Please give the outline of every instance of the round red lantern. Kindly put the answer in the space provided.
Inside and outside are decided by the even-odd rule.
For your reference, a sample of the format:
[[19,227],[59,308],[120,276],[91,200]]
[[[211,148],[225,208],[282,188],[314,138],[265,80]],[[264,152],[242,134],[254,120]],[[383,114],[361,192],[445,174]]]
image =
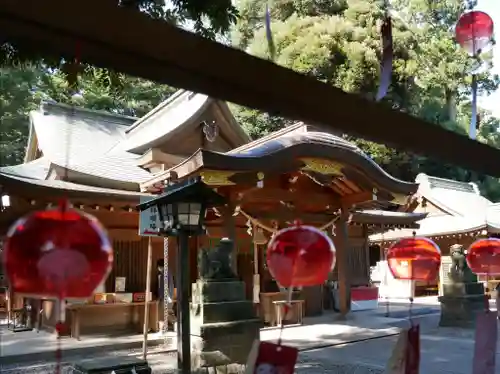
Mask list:
[[43,211],[38,211],[30,214],[18,220],[10,229],[7,236],[4,249],[4,262],[6,273],[11,287],[14,292],[27,295],[53,297],[61,299],[66,298],[89,298],[109,272],[113,261],[112,247],[104,230],[98,221],[93,217],[87,214],[81,213],[73,209],[59,208]]
[[487,13],[480,11],[470,11],[462,15],[456,25],[455,30],[455,36],[458,43],[466,50],[469,55],[474,56],[478,54],[482,50],[489,45],[493,37],[494,25],[492,18]]
[[281,230],[277,232],[268,245],[267,254],[267,264],[271,274],[281,286],[285,287],[298,286],[309,286],[321,284],[328,278],[328,274],[335,267],[335,248],[333,243],[329,237],[321,231],[313,227],[307,226],[297,225],[292,227]]
[[390,247],[387,253],[387,259],[389,268],[395,279],[412,280],[431,281],[436,279],[438,275],[441,259],[440,249],[433,241],[427,238],[407,238],[399,241]]
[[468,249],[466,259],[468,265],[472,272],[476,274],[500,275],[500,239],[492,238],[488,238],[486,239],[480,239],[474,242]]

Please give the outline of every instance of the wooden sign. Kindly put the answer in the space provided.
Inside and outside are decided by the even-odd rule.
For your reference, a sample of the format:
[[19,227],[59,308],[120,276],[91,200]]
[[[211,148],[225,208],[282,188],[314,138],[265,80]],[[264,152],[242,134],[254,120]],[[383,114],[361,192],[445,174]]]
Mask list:
[[115,277],[115,292],[125,292],[126,286],[126,277]]
[[452,263],[451,256],[442,256],[441,260],[440,277],[441,281],[442,279],[442,283],[447,284],[451,282],[449,276],[452,267]]
[[[158,231],[161,226],[160,218],[156,206],[154,206],[140,212],[139,225],[139,236],[159,236],[159,231]],[[152,199],[152,197],[141,197],[140,202],[141,204],[146,202]]]

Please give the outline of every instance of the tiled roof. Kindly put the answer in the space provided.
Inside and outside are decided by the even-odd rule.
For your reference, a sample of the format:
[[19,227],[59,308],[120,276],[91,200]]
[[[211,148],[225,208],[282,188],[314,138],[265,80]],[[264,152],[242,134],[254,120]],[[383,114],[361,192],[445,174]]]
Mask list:
[[24,164],[21,164],[12,166],[0,167],[0,173],[8,175],[17,176],[33,179],[46,179],[50,168],[51,163],[49,159],[45,157],[42,157],[38,159]]
[[476,215],[485,215],[485,211],[492,203],[480,194],[477,186],[473,183],[469,183],[434,177],[422,173],[417,176],[416,181],[419,185],[418,195],[425,197],[429,201],[443,210],[453,215],[467,216]]
[[45,157],[58,164],[69,165],[79,165],[99,158],[110,150],[126,137],[125,132],[127,128],[135,122],[135,118],[114,115],[104,112],[91,111],[59,104],[43,103],[40,110],[31,112],[31,123],[34,128],[37,138],[39,147]]
[[425,174],[419,174],[415,180],[420,184],[416,195],[427,200],[443,212],[430,212],[426,218],[418,222],[420,226],[419,230],[398,229],[381,234],[371,235],[370,241],[394,240],[412,236],[414,231],[419,236],[440,236],[463,233],[486,229],[492,232],[500,232],[500,204],[495,204],[482,196],[474,183],[468,183],[429,176]]
[[412,237],[414,232],[418,236],[430,237],[464,233],[480,230],[488,228],[484,219],[480,219],[479,217],[471,217],[469,218],[446,215],[431,215],[417,222],[421,227],[417,229],[400,229],[388,231],[387,232],[370,236],[370,241],[373,242],[397,240],[398,239],[408,237]]
[[0,173],[36,179],[46,179],[51,163],[75,172],[122,182],[139,183],[151,177],[150,173],[137,165],[136,161],[140,156],[115,148],[119,143],[126,139],[126,130],[135,122],[136,118],[116,115],[105,112],[93,111],[59,104],[43,103],[39,110],[31,112],[31,123],[35,131],[39,147],[43,154],[43,158],[24,164],[0,168]]
[[55,189],[59,191],[67,192],[71,196],[80,194],[84,195],[91,194],[106,196],[120,200],[128,200],[137,202],[141,196],[152,196],[148,194],[132,191],[126,191],[114,189],[89,186],[58,180],[41,180],[26,178],[0,173],[0,184],[13,185],[20,182],[22,183],[29,184],[42,189]]
[[[79,165],[70,164],[70,169],[76,172],[95,176],[101,178],[123,182],[131,182],[140,183],[151,178],[151,173],[137,165],[137,161],[140,156],[124,151],[111,151],[98,158],[93,159],[90,161]],[[63,167],[66,165],[58,165]]]
[[300,141],[304,143],[308,143],[327,144],[342,148],[348,149],[357,153],[368,159],[369,157],[361,151],[362,150],[352,143],[342,138],[329,133],[310,131],[306,132],[298,131],[288,128],[290,130],[278,136],[275,136],[264,141],[260,139],[234,150],[227,152],[228,155],[235,155],[250,156],[256,152],[263,153],[263,150],[269,154],[280,149],[288,147]]

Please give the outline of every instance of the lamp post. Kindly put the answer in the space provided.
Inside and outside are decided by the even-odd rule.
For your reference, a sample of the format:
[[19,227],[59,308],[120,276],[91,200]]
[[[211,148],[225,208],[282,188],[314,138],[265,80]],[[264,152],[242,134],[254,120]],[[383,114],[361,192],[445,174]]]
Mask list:
[[189,252],[188,240],[190,236],[204,234],[204,220],[207,207],[224,205],[226,200],[203,183],[201,178],[197,177],[166,187],[163,194],[138,206],[140,212],[156,205],[162,226],[158,232],[164,236],[176,236],[178,242],[176,284],[177,290],[177,333],[178,369],[184,374],[191,373],[191,350],[189,289],[190,285]]

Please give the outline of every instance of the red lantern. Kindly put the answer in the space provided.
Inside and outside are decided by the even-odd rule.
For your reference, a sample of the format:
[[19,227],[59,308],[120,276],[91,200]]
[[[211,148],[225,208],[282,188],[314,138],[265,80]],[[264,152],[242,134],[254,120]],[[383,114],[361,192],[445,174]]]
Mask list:
[[97,220],[91,216],[72,209],[57,209],[34,212],[16,222],[9,230],[5,244],[4,259],[6,273],[11,287],[14,292],[27,295],[53,297],[61,299],[66,298],[88,298],[105,278],[111,267],[113,259],[113,252],[105,231]]
[[328,278],[328,274],[333,268],[335,264],[335,248],[333,243],[327,235],[314,227],[298,225],[280,231],[274,236],[268,245],[267,254],[267,264],[271,274],[281,286],[285,287],[298,286],[309,286],[321,284]]
[[455,28],[455,36],[457,41],[471,56],[475,56],[482,50],[490,44],[493,35],[494,25],[492,18],[487,13],[480,11],[472,11],[462,14]]
[[500,239],[492,238],[481,239],[474,242],[468,249],[466,257],[467,263],[472,272],[476,274],[481,274],[496,275],[500,274]]
[[441,260],[441,256],[439,248],[433,241],[427,238],[407,238],[399,241],[389,248],[387,255],[388,266],[395,279],[430,281],[437,279]]

